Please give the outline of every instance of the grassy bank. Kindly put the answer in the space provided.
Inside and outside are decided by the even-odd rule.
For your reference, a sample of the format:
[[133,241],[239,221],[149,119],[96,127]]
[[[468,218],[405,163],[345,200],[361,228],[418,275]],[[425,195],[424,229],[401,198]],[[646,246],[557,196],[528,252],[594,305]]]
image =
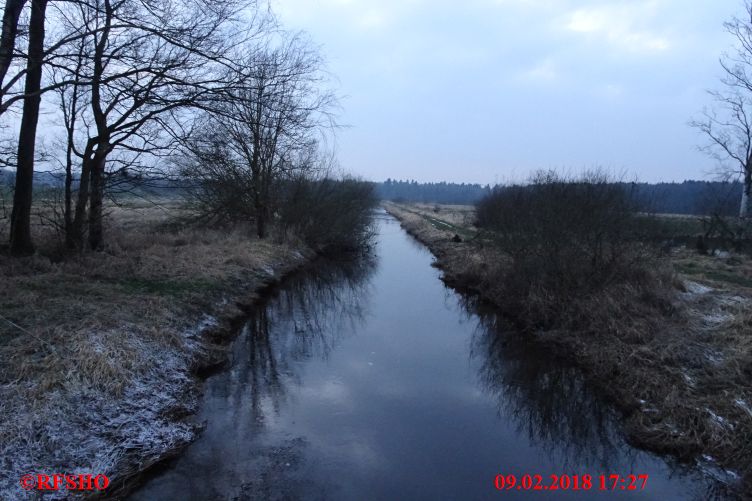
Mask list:
[[196,410],[200,372],[225,361],[228,338],[243,310],[258,298],[258,290],[305,263],[313,254],[306,245],[288,236],[283,244],[273,238],[258,240],[246,226],[234,229],[180,228],[170,222],[184,210],[176,202],[164,201],[158,205],[129,201],[126,207],[110,207],[108,226],[108,244],[104,252],[60,257],[55,236],[46,225],[34,228],[41,250],[31,258],[13,259],[0,255],[0,430],[0,499],[24,499],[18,480],[24,473],[103,473],[109,476],[115,490],[135,474],[178,451],[196,436],[198,428],[186,418]]
[[401,221],[404,228],[432,249],[447,284],[476,294],[513,318],[521,319],[521,332],[531,335],[581,367],[593,385],[623,411],[628,439],[638,446],[697,463],[748,492],[752,482],[752,360],[752,289],[750,282],[752,259],[742,255],[721,257],[701,256],[685,248],[674,249],[666,256],[651,261],[650,280],[612,283],[592,295],[568,298],[566,321],[557,310],[549,322],[537,315],[550,311],[550,304],[557,299],[538,289],[521,299],[502,295],[508,289],[503,282],[513,267],[512,258],[497,246],[498,235],[474,227],[471,207],[391,204],[386,209]]

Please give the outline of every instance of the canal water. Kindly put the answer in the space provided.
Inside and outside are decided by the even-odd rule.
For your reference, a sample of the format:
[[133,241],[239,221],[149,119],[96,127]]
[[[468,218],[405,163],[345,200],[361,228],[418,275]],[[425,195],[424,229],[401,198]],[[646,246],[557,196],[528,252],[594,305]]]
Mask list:
[[[428,251],[406,234],[392,217],[379,213],[374,256],[349,263],[323,263],[316,270],[291,277],[250,318],[232,346],[231,368],[207,379],[199,419],[206,424],[203,434],[180,456],[165,466],[129,497],[134,500],[315,499],[553,499],[709,499],[714,489],[708,479],[625,444],[615,414],[588,391],[577,372],[542,349],[519,342],[492,314],[484,314],[442,283]],[[550,475],[593,476],[591,490],[530,491],[523,489],[497,490],[493,481],[498,474],[515,475],[520,483],[525,475],[541,475],[545,486],[552,484]],[[600,491],[599,475],[648,475],[645,488],[629,492],[619,483],[615,490]]]

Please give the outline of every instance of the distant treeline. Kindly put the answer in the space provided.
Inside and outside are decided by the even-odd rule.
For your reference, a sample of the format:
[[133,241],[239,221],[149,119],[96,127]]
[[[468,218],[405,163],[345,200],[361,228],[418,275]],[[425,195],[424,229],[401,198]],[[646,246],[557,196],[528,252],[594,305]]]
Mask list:
[[[698,181],[685,181],[680,183],[623,183],[624,187],[632,191],[642,209],[650,212],[693,215],[714,214],[732,216],[738,213],[743,184],[739,182]],[[435,183],[422,183],[412,180],[400,181],[388,179],[384,182],[376,184],[376,193],[382,200],[448,204],[475,204],[493,191],[493,187],[489,185],[439,182]]]
[[413,180],[400,181],[388,179],[384,182],[376,184],[376,193],[382,200],[449,204],[474,204],[485,196],[491,193],[492,186],[488,185],[440,182],[434,183],[419,183]]
[[[637,198],[642,209],[649,212],[694,215],[715,214],[729,216],[738,215],[742,186],[741,182],[695,181],[690,180],[679,183],[623,183]],[[492,185],[441,182],[431,183],[422,183],[412,180],[401,181],[388,179],[384,182],[375,183],[376,193],[381,200],[447,204],[475,204],[493,191]],[[108,180],[115,192],[149,191],[154,194],[167,195],[182,191],[184,185],[178,179],[134,178],[122,175]],[[36,172],[35,177],[36,186],[62,187],[63,180],[60,174],[47,172]],[[13,172],[0,168],[0,184],[13,184]]]
[[[182,195],[189,183],[185,180],[181,179],[176,176],[145,176],[138,173],[131,174],[126,170],[122,170],[114,175],[106,175],[105,182],[109,194],[113,196],[125,194],[152,195],[159,196]],[[35,189],[56,189],[63,190],[65,181],[65,174],[58,171],[35,171],[33,181]],[[15,179],[15,173],[8,169],[0,168],[0,186],[13,186]],[[80,181],[79,176],[74,174],[72,178],[72,188],[77,191]]]
[[681,183],[659,183],[655,184],[639,183],[634,185],[634,192],[645,211],[660,213],[699,215],[716,214],[726,216],[738,216],[742,192],[742,182],[694,181],[685,181]]

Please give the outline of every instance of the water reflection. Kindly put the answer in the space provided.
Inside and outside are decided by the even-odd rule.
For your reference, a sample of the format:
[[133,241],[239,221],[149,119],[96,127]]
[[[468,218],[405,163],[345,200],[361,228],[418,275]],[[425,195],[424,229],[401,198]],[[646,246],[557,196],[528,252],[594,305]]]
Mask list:
[[[539,343],[524,338],[516,332],[495,312],[472,298],[461,298],[460,303],[468,318],[478,318],[478,323],[471,341],[471,357],[477,361],[480,386],[495,400],[500,420],[514,424],[518,432],[527,436],[531,442],[548,451],[551,461],[559,467],[561,472],[579,472],[583,467],[601,472],[639,472],[642,463],[650,454],[630,447],[625,441],[619,414],[590,390],[581,371],[557,357]],[[729,499],[730,491],[724,483],[711,481],[675,462],[668,460],[670,474],[707,487],[691,494],[696,499]]]
[[157,473],[138,491],[130,496],[135,500],[172,499],[212,500],[217,499],[295,499],[304,491],[307,498],[325,498],[328,486],[295,476],[309,445],[305,438],[282,430],[276,435],[278,418],[290,404],[291,395],[302,383],[305,363],[313,358],[327,358],[341,340],[354,334],[366,317],[371,286],[370,281],[377,262],[375,256],[362,256],[357,259],[337,262],[322,260],[316,263],[316,272],[303,272],[289,278],[271,294],[267,302],[253,310],[232,348],[230,369],[214,376],[207,381],[199,419],[206,422],[205,430],[196,442],[167,468]]
[[311,358],[327,359],[332,351],[343,338],[356,332],[366,317],[370,286],[370,280],[377,263],[377,256],[369,254],[345,261],[320,260],[314,272],[302,273],[286,280],[283,287],[276,290],[264,307],[256,308],[248,319],[241,337],[245,345],[246,363],[233,363],[247,371],[239,378],[247,384],[235,384],[238,401],[243,398],[242,392],[250,391],[252,416],[257,425],[262,425],[269,413],[278,415],[287,393],[287,385],[301,385],[300,364]]
[[[319,262],[314,273],[304,273],[285,281],[265,304],[253,312],[233,346],[231,368],[207,380],[200,418],[208,423],[203,434],[169,469],[156,476],[132,499],[499,499],[492,480],[497,473],[532,474],[650,474],[649,489],[643,492],[559,492],[557,496],[577,499],[607,496],[634,499],[688,499],[708,482],[688,475],[675,477],[663,460],[628,447],[619,431],[618,419],[588,391],[579,373],[538,347],[514,341],[498,318],[444,288],[425,248],[416,246],[393,219],[379,215],[378,256],[344,263]],[[501,494],[507,499],[537,497],[535,492],[514,491]]]
[[585,465],[607,471],[613,466],[612,458],[618,457],[622,461],[633,452],[624,446],[622,441],[614,431],[614,414],[586,389],[583,379],[578,371],[556,359],[550,352],[510,331],[499,316],[490,311],[481,309],[466,300],[464,306],[475,313],[479,319],[478,326],[472,338],[471,356],[478,358],[480,383],[497,404],[500,418],[515,423],[518,431],[556,456],[553,460],[565,470],[574,465]]

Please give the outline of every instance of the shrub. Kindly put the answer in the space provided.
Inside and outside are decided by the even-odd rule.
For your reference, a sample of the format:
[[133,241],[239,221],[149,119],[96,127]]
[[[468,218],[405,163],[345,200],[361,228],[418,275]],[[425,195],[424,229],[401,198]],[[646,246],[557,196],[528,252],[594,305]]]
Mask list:
[[212,142],[208,148],[196,148],[176,161],[183,193],[199,221],[215,225],[225,225],[242,221],[251,221],[256,217],[252,194],[254,188],[252,175],[240,164],[233,160],[226,145],[218,142]]
[[507,297],[502,301],[513,309],[527,312],[526,322],[561,325],[564,316],[570,317],[573,312],[570,307],[582,299],[612,285],[653,285],[656,277],[650,266],[656,255],[652,247],[644,243],[653,237],[655,230],[650,217],[637,212],[636,198],[629,184],[613,182],[604,172],[594,171],[575,178],[565,178],[553,172],[538,173],[528,185],[499,187],[477,204],[477,225],[490,231],[495,246],[513,258],[511,264],[502,277],[496,277],[499,294]]
[[317,180],[301,178],[285,183],[278,215],[280,226],[284,233],[291,232],[303,239],[308,245],[322,252],[349,251],[357,250],[368,244],[373,234],[372,219],[372,211],[378,203],[372,183],[350,178],[339,179],[325,178]]

